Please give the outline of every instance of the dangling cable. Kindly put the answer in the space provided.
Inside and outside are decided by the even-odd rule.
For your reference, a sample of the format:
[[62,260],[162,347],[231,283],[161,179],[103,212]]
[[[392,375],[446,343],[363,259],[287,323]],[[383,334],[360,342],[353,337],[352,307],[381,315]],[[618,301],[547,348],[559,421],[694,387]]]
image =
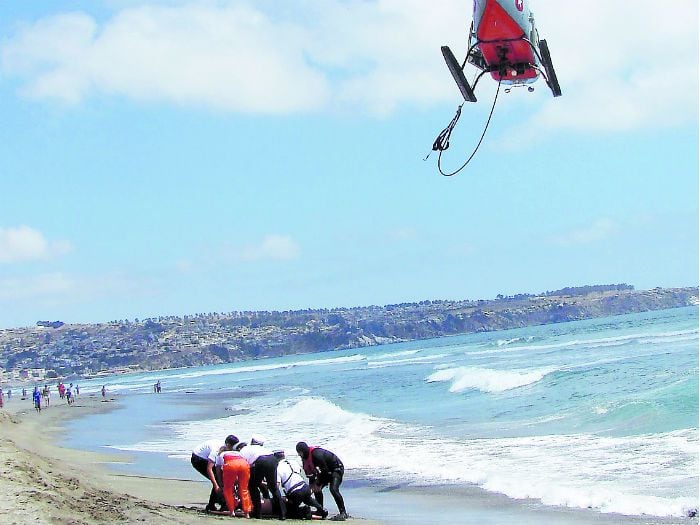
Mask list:
[[[433,144],[431,151],[439,151],[438,164],[438,169],[443,176],[452,176],[458,173],[468,165],[477,152],[484,138],[489,126],[491,119],[493,115],[500,90],[501,82],[500,79],[489,116],[480,138],[476,146],[466,161],[455,171],[447,173],[442,170],[441,163],[442,152],[449,148],[449,139],[454,128],[461,114],[462,103],[458,108],[455,116],[445,129],[440,133]],[[424,160],[427,160],[429,153]]]

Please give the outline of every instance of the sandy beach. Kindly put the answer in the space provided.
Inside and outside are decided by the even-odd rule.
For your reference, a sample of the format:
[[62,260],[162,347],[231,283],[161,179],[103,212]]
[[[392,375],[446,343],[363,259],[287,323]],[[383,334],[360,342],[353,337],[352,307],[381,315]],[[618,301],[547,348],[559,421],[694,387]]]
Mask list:
[[[29,401],[13,400],[0,412],[0,466],[3,482],[0,486],[0,519],[1,523],[26,524],[32,523],[73,524],[105,523],[109,521],[166,523],[202,523],[213,518],[194,510],[157,502],[159,496],[175,493],[153,480],[129,480],[123,483],[98,465],[110,458],[63,447],[70,445],[61,440],[61,423],[68,418],[109,409],[109,402],[102,402],[95,397],[81,397],[71,408],[61,401],[37,414]],[[133,494],[149,494],[149,500],[138,498]]]
[[[58,400],[49,408],[37,415],[29,400],[14,399],[0,411],[0,469],[2,476],[0,487],[0,523],[20,525],[29,524],[94,524],[111,522],[136,523],[202,524],[232,518],[207,515],[203,511],[207,490],[203,483],[189,480],[159,479],[114,473],[105,468],[105,464],[116,460],[110,456],[76,450],[62,438],[62,423],[72,418],[111,409],[117,401],[108,398],[104,400],[94,396],[81,396],[71,408]],[[370,525],[374,523],[366,520],[354,520]]]

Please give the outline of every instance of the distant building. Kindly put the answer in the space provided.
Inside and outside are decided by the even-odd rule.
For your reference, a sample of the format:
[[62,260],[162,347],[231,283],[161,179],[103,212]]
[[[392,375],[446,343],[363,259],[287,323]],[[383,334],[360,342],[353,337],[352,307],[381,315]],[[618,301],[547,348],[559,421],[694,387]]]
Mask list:
[[35,324],[38,326],[50,328],[55,328],[53,329],[59,328],[65,324],[61,321],[39,321]]

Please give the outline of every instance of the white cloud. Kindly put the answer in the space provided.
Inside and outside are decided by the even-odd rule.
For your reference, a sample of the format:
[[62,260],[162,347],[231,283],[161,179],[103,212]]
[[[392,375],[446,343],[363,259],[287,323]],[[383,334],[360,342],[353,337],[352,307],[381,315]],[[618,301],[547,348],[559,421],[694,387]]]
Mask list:
[[175,265],[176,270],[181,273],[187,273],[191,272],[194,268],[194,264],[191,259],[183,259],[176,260]]
[[470,243],[464,242],[452,245],[448,247],[448,253],[453,256],[462,257],[470,257],[478,253],[476,246]]
[[19,32],[2,50],[2,64],[5,71],[23,76],[27,95],[39,98],[53,98],[72,103],[80,101],[93,92],[147,101],[167,101],[180,104],[199,105],[232,111],[270,113],[310,110],[324,104],[328,96],[327,81],[322,74],[307,64],[303,54],[303,35],[298,28],[285,24],[276,24],[260,12],[242,5],[225,8],[192,5],[178,7],[148,6],[125,9],[101,26],[88,14],[74,13],[49,17]]
[[51,301],[57,303],[71,303],[103,297],[129,297],[150,292],[149,283],[135,280],[119,274],[111,274],[94,276],[70,275],[59,272],[52,272],[26,276],[20,276],[0,279],[0,301],[20,301],[24,300]]
[[300,254],[300,247],[292,237],[288,235],[280,235],[272,234],[264,237],[260,243],[246,246],[232,250],[234,259],[250,262],[269,260],[276,261],[283,261],[297,259]]
[[28,277],[9,278],[0,280],[0,300],[14,300],[66,296],[75,290],[75,282],[65,275],[58,273],[44,274]]
[[0,228],[0,263],[15,263],[40,260],[45,260],[68,253],[72,248],[69,242],[65,241],[48,241],[42,233],[28,226],[20,226],[13,228]]
[[535,114],[512,135],[523,134],[526,128],[535,128],[539,131],[566,129],[588,131],[620,132],[647,127],[663,127],[696,120],[698,108],[698,8],[696,0],[680,0],[666,4],[648,0],[640,0],[632,4],[625,0],[581,0],[574,5],[556,0],[542,0],[533,4],[541,37],[547,40],[563,93],[562,97],[553,99],[544,85],[540,89],[540,96],[531,98],[529,102]]
[[398,242],[409,241],[414,241],[418,239],[419,235],[416,229],[412,227],[407,226],[394,229],[387,232],[387,238],[392,241]]
[[599,218],[591,224],[580,228],[573,229],[560,235],[552,237],[552,242],[557,245],[564,246],[586,245],[607,239],[617,231],[618,227],[614,221],[608,218]]
[[178,6],[144,6],[124,8],[102,24],[88,14],[79,12],[50,16],[20,30],[2,46],[2,71],[21,78],[26,96],[76,103],[93,94],[120,95],[139,100],[167,101],[240,112],[283,113],[326,109],[338,104],[360,106],[384,114],[403,102],[431,103],[437,100],[451,100],[456,93],[438,50],[451,34],[453,43],[463,41],[468,11],[458,0],[443,2],[438,8],[421,1],[383,0],[376,2],[330,0],[323,2],[300,2],[280,8],[275,3],[273,15],[263,12],[264,4],[252,6],[236,1],[218,5],[194,2]]
[[[464,54],[472,9],[461,0],[446,0],[436,4],[422,0],[335,0],[271,3],[234,1],[206,2],[125,7],[103,22],[83,13],[53,15],[26,26],[8,39],[2,47],[2,71],[19,77],[27,95],[76,103],[91,95],[117,95],[145,101],[162,101],[241,112],[278,114],[328,110],[339,106],[384,115],[401,105],[459,101],[459,95],[440,55],[439,45],[449,44],[460,59]],[[527,106],[533,115],[524,128],[618,132],[645,126],[673,125],[696,118],[698,85],[697,4],[694,0],[677,0],[671,5],[641,0],[632,5],[626,0],[582,0],[574,4],[557,0],[531,0],[541,35],[548,40],[564,96],[553,100],[542,82],[535,95],[504,102],[506,108],[514,104]]]
[[344,105],[358,106],[377,114],[385,114],[392,111],[400,104],[431,104],[442,101],[458,100],[458,92],[444,63],[439,46],[447,44],[466,53],[466,40],[471,8],[460,0],[444,0],[437,4],[420,0],[379,0],[370,2],[362,1],[341,1],[316,3],[312,19],[317,21],[312,30],[316,44],[309,50],[313,59],[339,73],[333,83],[337,102]]

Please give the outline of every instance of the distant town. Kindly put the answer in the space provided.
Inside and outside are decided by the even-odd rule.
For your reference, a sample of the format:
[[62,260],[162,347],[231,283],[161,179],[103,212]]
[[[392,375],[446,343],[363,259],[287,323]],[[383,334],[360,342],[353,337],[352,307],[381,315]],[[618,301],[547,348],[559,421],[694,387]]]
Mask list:
[[349,308],[213,313],[115,321],[97,324],[73,324],[59,320],[39,320],[35,326],[0,330],[0,382],[35,382],[76,377],[89,377],[143,370],[151,370],[225,363],[276,356],[328,351],[478,332],[482,332],[632,313],[698,305],[698,288],[657,288],[650,290],[637,290],[626,284],[575,287],[535,294],[500,295],[490,300],[427,300],[419,302]]

